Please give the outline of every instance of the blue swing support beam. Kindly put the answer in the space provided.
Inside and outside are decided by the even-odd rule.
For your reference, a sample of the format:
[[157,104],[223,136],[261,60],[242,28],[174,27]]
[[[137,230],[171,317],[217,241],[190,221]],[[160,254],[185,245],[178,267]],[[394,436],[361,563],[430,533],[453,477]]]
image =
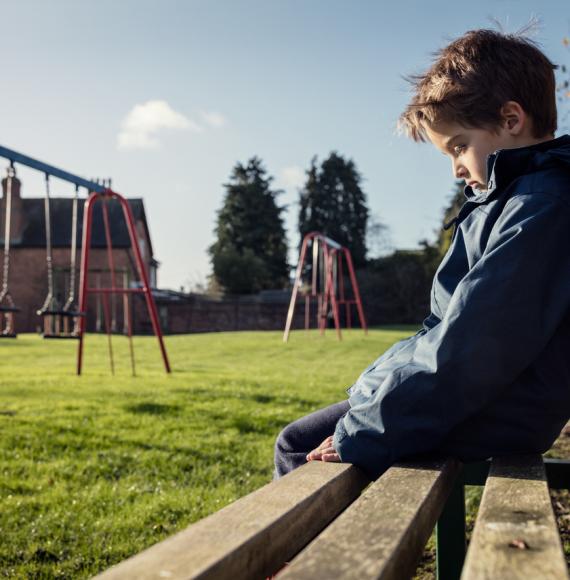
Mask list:
[[105,193],[106,189],[103,185],[93,181],[85,179],[51,165],[45,163],[0,145],[0,156],[7,159],[12,163],[26,166],[52,176],[85,188],[91,192]]

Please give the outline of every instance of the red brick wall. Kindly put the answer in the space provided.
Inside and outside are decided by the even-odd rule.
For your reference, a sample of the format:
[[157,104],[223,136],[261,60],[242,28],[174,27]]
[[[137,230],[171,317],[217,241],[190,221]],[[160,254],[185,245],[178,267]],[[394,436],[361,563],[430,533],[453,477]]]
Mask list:
[[[235,299],[229,299],[218,301],[209,300],[198,296],[190,296],[187,301],[176,303],[170,303],[158,301],[157,305],[164,331],[171,334],[228,331],[253,330],[284,330],[289,303],[272,303]],[[297,329],[304,328],[304,305],[299,300],[295,313],[292,328]],[[311,323],[315,327],[315,305],[313,305]]]
[[[45,248],[19,248],[11,248],[10,257],[9,288],[15,304],[21,310],[16,315],[16,332],[36,332],[41,327],[42,319],[35,313],[42,305],[48,292],[47,271]],[[122,269],[128,271],[130,280],[138,279],[134,272],[134,262],[131,251],[126,249],[114,249],[113,254],[114,263],[117,274],[116,282],[119,287],[123,285]],[[52,254],[56,281],[63,303],[67,298],[67,290],[62,288],[62,273],[56,274],[60,268],[69,271],[70,249],[54,248]],[[106,249],[92,249],[90,255],[90,270],[108,270]],[[96,330],[97,298],[91,295],[88,304],[88,330],[92,331]],[[123,299],[117,295],[115,308],[118,330],[123,331]],[[138,318],[134,320],[137,325],[143,325],[146,317],[146,308],[137,309]],[[100,286],[110,286],[110,275],[104,271],[100,276]],[[78,306],[79,268],[77,268],[76,279],[76,304]],[[90,285],[94,287],[97,283],[95,273],[90,272]],[[3,250],[0,250],[0,264],[3,264]]]

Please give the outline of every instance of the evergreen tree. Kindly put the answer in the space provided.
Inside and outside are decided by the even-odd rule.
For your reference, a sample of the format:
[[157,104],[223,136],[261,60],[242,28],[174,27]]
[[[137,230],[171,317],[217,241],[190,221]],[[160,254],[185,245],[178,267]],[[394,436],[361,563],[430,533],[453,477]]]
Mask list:
[[281,213],[285,209],[276,205],[276,198],[280,191],[269,189],[273,178],[267,175],[260,159],[254,156],[245,166],[239,163],[233,168],[229,183],[225,184],[226,192],[223,207],[219,210],[215,232],[218,240],[209,248],[214,275],[219,284],[229,293],[253,293],[263,289],[282,288],[287,285],[289,278],[289,267],[287,261],[287,240]]
[[333,151],[318,169],[316,157],[312,159],[310,168],[307,172],[307,181],[300,195],[299,230],[302,239],[309,232],[318,231],[349,248],[356,266],[363,266],[366,261],[366,231],[369,212],[366,205],[366,197],[360,186],[361,178],[352,160],[347,160]]

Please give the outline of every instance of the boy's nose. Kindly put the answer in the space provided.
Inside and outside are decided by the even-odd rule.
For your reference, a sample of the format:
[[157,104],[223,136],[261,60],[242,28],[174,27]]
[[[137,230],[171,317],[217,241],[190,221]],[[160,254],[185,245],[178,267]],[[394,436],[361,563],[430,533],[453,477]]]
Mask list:
[[453,172],[454,176],[458,179],[461,179],[466,177],[468,172],[467,171],[465,167],[459,163],[455,161],[453,161]]

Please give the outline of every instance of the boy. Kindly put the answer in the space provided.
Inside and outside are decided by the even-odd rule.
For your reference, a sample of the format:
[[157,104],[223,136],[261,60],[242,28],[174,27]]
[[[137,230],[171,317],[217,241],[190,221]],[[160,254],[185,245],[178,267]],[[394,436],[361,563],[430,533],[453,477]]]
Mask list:
[[435,275],[431,294],[431,311],[418,334],[396,344],[362,373],[349,392],[349,399],[294,422],[283,430],[276,443],[276,477],[281,476],[309,460],[351,462],[376,478],[394,462],[413,455],[435,452],[471,460],[506,454],[546,452],[570,416],[570,135],[554,138],[556,115],[554,64],[528,39],[487,30],[470,31],[439,52],[432,67],[423,75],[412,78],[416,95],[401,117],[400,124],[415,141],[429,141],[451,160],[454,177],[464,180],[466,201],[455,220],[452,244]]

